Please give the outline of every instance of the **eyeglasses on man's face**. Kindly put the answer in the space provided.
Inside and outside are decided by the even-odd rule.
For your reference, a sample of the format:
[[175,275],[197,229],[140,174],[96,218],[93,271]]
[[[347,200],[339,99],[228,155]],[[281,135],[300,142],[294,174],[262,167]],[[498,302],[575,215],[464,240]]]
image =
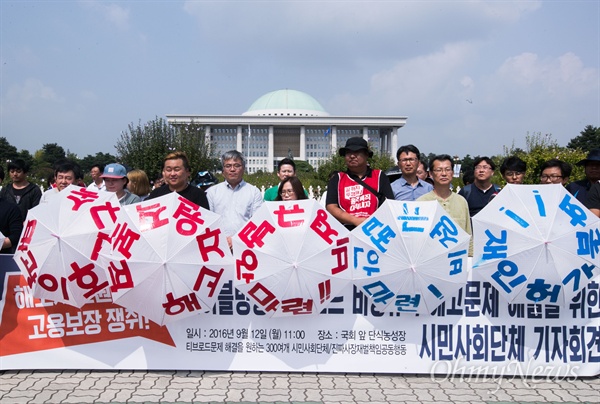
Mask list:
[[546,181],[550,180],[551,182],[555,182],[560,180],[564,177],[563,176],[557,175],[541,175],[540,178],[541,181]]
[[524,175],[526,173],[519,171],[506,171],[505,174],[506,177],[516,177]]
[[478,165],[474,167],[476,171],[477,170],[485,171],[487,170],[491,170],[491,166],[487,165]]
[[402,163],[414,163],[418,160],[415,158],[404,158],[399,161]]
[[238,170],[242,168],[243,167],[241,163],[240,165],[239,163],[237,164],[227,164],[222,167],[227,170]]

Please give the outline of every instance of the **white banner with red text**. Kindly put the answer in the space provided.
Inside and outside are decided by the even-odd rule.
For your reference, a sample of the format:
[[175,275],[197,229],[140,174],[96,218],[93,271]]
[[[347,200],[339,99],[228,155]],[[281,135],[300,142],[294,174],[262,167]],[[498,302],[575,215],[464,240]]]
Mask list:
[[189,317],[164,326],[160,326],[112,302],[110,297],[96,296],[95,301],[80,308],[33,298],[30,289],[10,256],[0,256],[0,282],[2,294],[0,304],[0,369],[165,369],[314,372],[424,373],[442,375],[528,375],[555,378],[599,375],[600,371],[600,313],[599,280],[596,276],[567,306],[529,303],[508,304],[490,284],[470,272],[468,284],[428,315],[377,311],[360,289],[351,284],[335,297],[320,314],[277,318],[268,316],[228,282],[221,290],[212,313]]

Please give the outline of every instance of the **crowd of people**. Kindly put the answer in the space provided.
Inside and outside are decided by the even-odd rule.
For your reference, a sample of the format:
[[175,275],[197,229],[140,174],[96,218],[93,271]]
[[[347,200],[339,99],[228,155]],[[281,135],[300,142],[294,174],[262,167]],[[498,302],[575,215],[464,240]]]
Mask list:
[[[375,212],[386,199],[406,201],[437,201],[464,231],[471,234],[471,217],[479,213],[502,188],[491,181],[497,165],[488,157],[477,158],[474,162],[474,170],[463,174],[464,187],[453,193],[454,160],[447,154],[436,155],[427,164],[422,158],[419,149],[413,145],[400,146],[396,154],[400,177],[391,182],[385,172],[369,167],[368,160],[373,154],[367,141],[361,137],[351,137],[338,152],[344,159],[347,170],[331,173],[326,192],[321,200],[329,213],[350,230],[358,226]],[[243,180],[247,162],[239,151],[231,150],[221,155],[223,182],[218,183],[211,173],[199,172],[199,181],[191,180],[192,171],[186,153],[177,151],[169,154],[163,159],[162,176],[156,179],[153,188],[144,170],[129,170],[121,164],[95,165],[90,170],[92,182],[87,186],[88,190],[114,192],[121,205],[128,205],[175,192],[196,204],[222,216],[222,230],[231,249],[231,237],[240,230],[264,202],[307,199],[309,195],[296,175],[296,167],[293,159],[285,158],[278,163],[277,173],[280,183],[262,193],[257,187]],[[50,188],[42,194],[40,187],[28,181],[29,166],[22,160],[17,159],[7,164],[11,182],[0,190],[0,232],[4,237],[0,253],[14,253],[29,209],[48,201],[71,184],[85,186],[81,170],[77,164],[63,160],[55,166]],[[585,179],[569,183],[572,168],[568,163],[555,159],[544,162],[539,173],[539,184],[561,184],[594,214],[600,217],[600,148],[591,150],[577,165],[584,167]],[[506,184],[523,184],[527,164],[517,156],[505,158],[499,169]],[[4,180],[4,170],[0,166],[0,183]]]

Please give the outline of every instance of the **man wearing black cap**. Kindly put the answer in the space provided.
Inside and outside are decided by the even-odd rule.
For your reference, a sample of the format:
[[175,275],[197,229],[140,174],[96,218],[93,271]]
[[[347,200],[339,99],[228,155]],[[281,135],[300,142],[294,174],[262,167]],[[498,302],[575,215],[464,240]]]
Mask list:
[[588,206],[588,193],[592,185],[600,180],[600,148],[590,150],[586,158],[577,163],[578,166],[584,166],[586,178],[585,179],[573,182],[567,185],[566,189],[581,202],[586,206]]
[[387,176],[379,170],[371,169],[368,165],[368,158],[374,154],[369,148],[367,141],[360,137],[353,137],[348,139],[345,146],[339,150],[339,154],[344,157],[347,168],[346,172],[339,172],[330,179],[327,187],[326,208],[334,217],[348,228],[351,229],[359,225],[367,218],[373,214],[385,199],[394,199],[394,195]]

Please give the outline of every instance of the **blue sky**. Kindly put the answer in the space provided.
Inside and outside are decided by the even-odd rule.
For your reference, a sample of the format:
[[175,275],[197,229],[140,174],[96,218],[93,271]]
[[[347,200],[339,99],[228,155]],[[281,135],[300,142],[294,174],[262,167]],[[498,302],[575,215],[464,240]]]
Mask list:
[[406,126],[399,131],[399,144],[415,143],[422,151],[455,155],[491,155],[503,153],[503,145],[524,147],[526,133],[550,133],[563,147],[587,125],[600,126],[600,1],[279,1],[0,1],[1,89],[0,134],[16,147],[33,153],[47,143],[57,143],[81,157],[101,151],[115,154],[114,145],[131,122],[145,121],[168,114],[212,114],[235,115],[243,113],[262,94],[287,87],[313,95],[331,115],[409,116]]

